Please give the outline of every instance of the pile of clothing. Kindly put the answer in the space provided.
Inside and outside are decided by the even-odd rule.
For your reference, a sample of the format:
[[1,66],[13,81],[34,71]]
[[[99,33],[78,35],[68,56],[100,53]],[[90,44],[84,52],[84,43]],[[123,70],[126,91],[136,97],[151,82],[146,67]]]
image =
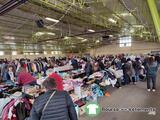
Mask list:
[[21,94],[23,93],[17,92],[12,95],[6,98],[4,98],[0,99],[0,104],[1,102],[0,108],[1,112],[0,110],[1,120],[23,120],[27,117],[29,116],[31,108],[32,108],[32,106],[28,98],[25,97]]

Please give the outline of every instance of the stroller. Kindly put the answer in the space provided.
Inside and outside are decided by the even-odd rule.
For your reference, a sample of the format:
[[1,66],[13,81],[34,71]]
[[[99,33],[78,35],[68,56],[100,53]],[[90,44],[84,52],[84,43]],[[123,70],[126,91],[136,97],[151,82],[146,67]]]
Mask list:
[[146,81],[146,71],[144,66],[141,66],[139,78],[140,78],[140,81],[144,81],[142,82]]

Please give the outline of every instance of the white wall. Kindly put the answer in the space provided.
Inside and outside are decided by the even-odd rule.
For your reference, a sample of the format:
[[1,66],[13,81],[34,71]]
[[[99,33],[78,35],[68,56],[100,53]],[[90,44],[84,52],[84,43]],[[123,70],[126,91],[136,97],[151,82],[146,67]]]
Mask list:
[[100,55],[114,54],[127,53],[139,54],[148,53],[152,51],[157,51],[159,50],[160,52],[160,43],[145,42],[141,41],[137,41],[133,42],[131,47],[120,48],[119,45],[120,44],[114,43],[111,45],[107,45],[96,49],[92,49],[90,52],[90,54],[95,56]]

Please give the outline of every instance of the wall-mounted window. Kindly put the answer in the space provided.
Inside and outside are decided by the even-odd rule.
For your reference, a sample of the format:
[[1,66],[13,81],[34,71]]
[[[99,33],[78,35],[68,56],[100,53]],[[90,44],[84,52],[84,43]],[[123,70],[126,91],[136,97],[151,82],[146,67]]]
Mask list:
[[35,55],[39,55],[41,53],[36,52],[38,53],[35,53]]
[[0,51],[0,56],[3,56],[4,55],[4,51]]
[[128,37],[121,37],[119,41],[119,47],[131,47],[132,45],[132,37],[130,36]]
[[12,51],[12,55],[17,55],[17,51]]
[[45,54],[43,55],[47,55],[47,51],[42,52]]

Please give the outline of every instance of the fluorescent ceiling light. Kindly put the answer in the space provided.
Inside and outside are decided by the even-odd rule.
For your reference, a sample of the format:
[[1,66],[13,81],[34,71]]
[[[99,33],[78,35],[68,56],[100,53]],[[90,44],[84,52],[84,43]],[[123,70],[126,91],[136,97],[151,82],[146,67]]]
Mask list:
[[135,31],[136,30],[132,29],[131,28],[130,33],[134,33]]
[[37,36],[47,35],[45,34],[49,35],[53,35],[54,37],[55,33],[49,32],[38,32],[34,34]]
[[109,22],[116,23],[117,21],[112,18],[109,18],[108,20]]
[[46,33],[49,35],[53,35],[54,37],[55,33],[50,32]]
[[44,32],[38,32],[34,34],[37,36],[41,36],[45,34]]
[[86,42],[87,40],[88,39],[83,39],[82,42]]
[[133,25],[133,27],[141,28],[145,27],[142,25]]
[[35,53],[35,55],[39,55],[39,53]]
[[73,45],[70,47],[74,48],[77,47]]
[[109,37],[113,37],[113,35],[109,35]]
[[64,39],[69,39],[70,37],[65,36]]
[[116,19],[120,19],[118,16],[118,15],[113,14],[113,15]]
[[15,37],[11,36],[3,36],[4,39],[15,40]]
[[119,15],[124,16],[132,16],[132,14],[130,13],[122,13]]
[[58,23],[60,21],[52,18],[46,17],[45,19],[49,21],[55,22]]
[[99,43],[100,41],[101,40],[96,40],[96,43]]
[[85,38],[79,37],[75,37],[78,39],[83,39]]
[[152,34],[149,32],[145,31],[142,33],[147,34]]
[[89,29],[87,30],[90,32],[95,32],[95,30]]
[[56,41],[45,41],[48,43],[56,43]]
[[30,55],[34,55],[34,53],[30,53]]

